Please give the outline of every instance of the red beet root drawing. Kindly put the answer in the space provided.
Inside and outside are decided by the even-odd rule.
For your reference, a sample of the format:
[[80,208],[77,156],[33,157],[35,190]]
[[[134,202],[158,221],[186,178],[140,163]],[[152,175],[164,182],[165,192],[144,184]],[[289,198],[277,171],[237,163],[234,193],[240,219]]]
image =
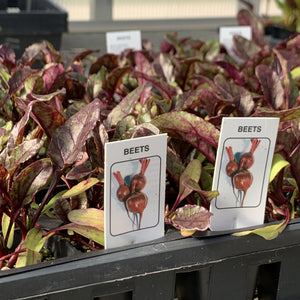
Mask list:
[[[248,190],[252,184],[253,180],[253,174],[247,169],[251,168],[255,161],[254,157],[254,153],[261,141],[257,139],[251,139],[251,147],[250,152],[243,153],[240,158],[238,162],[235,159],[232,148],[231,146],[225,148],[228,156],[229,157],[229,161],[226,166],[226,174],[231,178],[231,182],[234,196],[236,197],[237,203],[239,203],[240,207],[243,207],[246,195]],[[235,192],[236,188],[238,192],[237,196]]]
[[120,201],[124,203],[127,215],[134,225],[136,221],[131,219],[129,212],[133,213],[135,219],[137,220],[139,215],[138,228],[139,230],[141,227],[141,222],[143,214],[148,202],[148,198],[141,190],[146,186],[147,180],[145,174],[147,168],[150,162],[150,159],[142,158],[144,159],[140,159],[141,167],[140,172],[132,177],[130,181],[130,187],[126,185],[120,171],[112,173],[118,182],[119,186],[116,193],[117,197]]
[[121,171],[118,171],[114,173],[113,174],[117,180],[119,184],[119,186],[117,190],[117,198],[121,201],[123,202],[127,195],[128,196],[130,194],[130,190],[128,186],[124,183],[124,180],[120,172]]

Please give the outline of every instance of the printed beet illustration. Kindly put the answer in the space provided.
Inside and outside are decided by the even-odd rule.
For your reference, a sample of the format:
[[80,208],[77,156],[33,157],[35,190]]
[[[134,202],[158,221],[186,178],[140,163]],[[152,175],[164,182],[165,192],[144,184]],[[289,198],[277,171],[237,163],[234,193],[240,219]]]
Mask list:
[[[237,203],[240,207],[243,207],[246,195],[248,190],[252,184],[253,180],[253,175],[249,170],[255,162],[254,155],[255,150],[256,150],[260,143],[260,140],[256,139],[251,139],[251,148],[249,152],[244,153],[240,156],[239,161],[236,161],[233,150],[231,146],[225,148],[229,159],[229,161],[226,166],[226,174],[231,178],[231,182],[234,196],[235,196]],[[237,189],[237,194],[235,193]]]
[[[148,198],[146,194],[141,191],[147,183],[147,179],[146,178],[145,173],[150,162],[150,159],[144,158],[140,159],[141,167],[140,172],[136,174],[131,178],[129,187],[125,182],[120,172],[120,171],[112,173],[118,182],[119,186],[116,193],[117,197],[120,201],[124,203],[127,214],[132,223],[137,225],[139,230],[141,227],[141,222],[143,214],[148,202]],[[130,216],[130,212],[135,216],[133,220]],[[137,219],[139,215],[139,220]]]

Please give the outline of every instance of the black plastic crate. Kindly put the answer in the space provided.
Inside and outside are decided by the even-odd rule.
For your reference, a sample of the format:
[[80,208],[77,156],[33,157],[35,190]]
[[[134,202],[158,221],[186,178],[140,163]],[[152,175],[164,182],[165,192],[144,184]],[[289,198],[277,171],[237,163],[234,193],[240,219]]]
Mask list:
[[11,48],[15,51],[17,58],[19,58],[27,47],[33,43],[40,42],[43,40],[49,41],[58,51],[60,49],[62,34],[68,31],[68,13],[50,0],[31,0],[31,9],[27,11],[26,1],[14,1],[15,8],[11,8],[7,9],[10,1],[4,1],[0,7],[0,44],[6,43]]
[[287,229],[276,239],[267,241],[258,236],[237,237],[229,235],[182,239],[177,232],[168,233],[164,238],[154,242],[111,250],[105,250],[84,254],[68,259],[58,259],[54,261],[23,268],[0,272],[0,290],[5,299],[45,299],[50,300],[57,299],[66,300],[70,299],[115,300],[135,299],[140,300],[193,299],[210,300],[229,299],[233,300],[250,299],[300,299],[299,273],[300,261],[300,223],[289,224]]

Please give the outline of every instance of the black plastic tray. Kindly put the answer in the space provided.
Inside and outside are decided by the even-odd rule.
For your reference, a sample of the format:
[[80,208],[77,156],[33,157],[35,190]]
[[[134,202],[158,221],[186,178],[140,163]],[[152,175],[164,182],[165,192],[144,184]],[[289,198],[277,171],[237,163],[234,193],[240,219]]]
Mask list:
[[170,232],[162,239],[149,243],[109,250],[104,250],[75,256],[70,259],[58,259],[54,261],[23,268],[0,272],[0,285],[1,295],[5,295],[5,299],[77,299],[110,300],[133,299],[137,300],[196,299],[208,299],[212,300],[227,299],[300,299],[299,275],[300,259],[300,223],[293,223],[277,238],[269,242],[258,236],[235,237],[229,234],[223,234],[216,236],[181,238],[178,232]]
[[50,0],[31,0],[32,5],[30,11],[27,10],[25,5],[27,1],[15,1],[19,12],[7,12],[7,9],[3,9],[8,5],[1,5],[0,10],[0,44],[6,43],[11,48],[15,51],[17,58],[21,56],[25,49],[25,48],[34,43],[46,40],[53,44],[54,47],[58,50],[60,49],[62,33],[67,32],[68,30],[68,15],[66,11],[54,3]]

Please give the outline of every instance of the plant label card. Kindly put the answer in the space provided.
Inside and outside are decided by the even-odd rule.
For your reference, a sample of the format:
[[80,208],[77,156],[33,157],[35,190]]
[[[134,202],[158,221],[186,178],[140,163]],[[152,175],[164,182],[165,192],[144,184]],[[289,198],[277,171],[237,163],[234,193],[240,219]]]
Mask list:
[[218,190],[219,195],[212,200],[210,209],[213,214],[211,217],[211,230],[216,231],[230,230],[259,225],[263,224],[264,220],[265,209],[270,172],[278,130],[279,118],[229,118],[222,118],[222,122],[212,187],[213,190]]
[[233,37],[236,35],[242,36],[248,40],[252,40],[252,30],[250,26],[223,26],[219,28],[219,41],[226,49],[229,55],[237,61],[241,61],[241,58],[237,57],[234,52],[232,46],[233,48]]
[[135,31],[127,31],[111,32],[107,32],[106,35],[106,39],[107,51],[108,53],[112,53],[118,55],[124,50],[126,49],[141,50],[142,48],[141,31],[137,30],[133,30]]
[[105,225],[105,247],[106,249],[149,241],[162,237],[164,233],[165,180],[166,170],[167,137],[166,133],[157,135],[106,143],[105,148],[105,193],[104,197]]

